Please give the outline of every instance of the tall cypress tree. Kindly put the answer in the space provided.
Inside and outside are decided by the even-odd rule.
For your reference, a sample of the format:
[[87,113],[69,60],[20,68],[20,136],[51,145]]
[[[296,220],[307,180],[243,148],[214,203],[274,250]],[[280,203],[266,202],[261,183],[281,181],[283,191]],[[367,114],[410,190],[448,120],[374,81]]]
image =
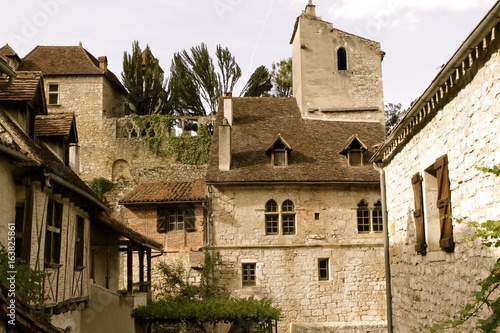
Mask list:
[[166,90],[166,81],[164,78],[164,73],[159,64],[159,61],[153,55],[148,45],[142,52],[138,41],[134,41],[132,45],[132,53],[124,52],[123,63],[122,81],[128,92],[128,99],[135,109],[135,113],[139,115],[156,114],[169,114],[171,110],[169,106],[169,101],[168,94]]

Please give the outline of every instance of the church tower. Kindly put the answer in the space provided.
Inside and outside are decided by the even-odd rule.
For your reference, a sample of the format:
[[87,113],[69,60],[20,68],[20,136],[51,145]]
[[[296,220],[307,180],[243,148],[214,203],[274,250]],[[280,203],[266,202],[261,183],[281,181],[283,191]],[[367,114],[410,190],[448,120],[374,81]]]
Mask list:
[[384,53],[381,51],[379,43],[334,28],[332,23],[323,20],[316,15],[316,8],[310,0],[302,14],[297,18],[290,42],[292,46],[293,80],[293,94],[297,101],[303,118],[316,118],[337,120],[362,121],[378,121],[384,123],[384,108],[382,84],[382,61]]

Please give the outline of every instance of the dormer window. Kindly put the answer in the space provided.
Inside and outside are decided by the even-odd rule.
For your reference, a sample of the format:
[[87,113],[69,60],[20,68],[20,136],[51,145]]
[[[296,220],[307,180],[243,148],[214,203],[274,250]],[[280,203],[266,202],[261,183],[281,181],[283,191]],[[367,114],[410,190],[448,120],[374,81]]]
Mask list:
[[271,156],[271,165],[278,167],[283,167],[288,165],[289,157],[291,150],[291,148],[286,141],[282,137],[279,133],[270,148],[266,152],[266,154]]
[[354,136],[350,137],[343,149],[340,153],[346,157],[348,162],[350,166],[362,166],[364,163],[364,154],[368,149],[356,135],[352,135]]

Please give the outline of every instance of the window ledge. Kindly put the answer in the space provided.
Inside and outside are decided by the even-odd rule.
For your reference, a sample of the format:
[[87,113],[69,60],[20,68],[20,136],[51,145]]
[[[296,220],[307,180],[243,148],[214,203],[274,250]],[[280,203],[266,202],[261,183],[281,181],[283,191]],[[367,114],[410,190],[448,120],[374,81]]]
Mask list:
[[382,238],[383,236],[383,232],[378,232],[376,233],[358,233],[358,237],[361,238]]
[[426,256],[425,256],[429,262],[434,262],[445,261],[446,259],[446,253],[442,251],[430,251],[432,252],[427,252]]
[[63,266],[62,264],[54,263],[44,263],[44,267],[47,268],[59,268]]

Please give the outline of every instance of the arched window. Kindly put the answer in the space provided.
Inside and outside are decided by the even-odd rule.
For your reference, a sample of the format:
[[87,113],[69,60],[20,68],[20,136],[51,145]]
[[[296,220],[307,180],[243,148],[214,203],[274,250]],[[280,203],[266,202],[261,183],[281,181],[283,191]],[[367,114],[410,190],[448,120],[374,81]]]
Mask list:
[[340,70],[347,70],[347,56],[345,48],[341,47],[337,50],[337,69]]
[[274,200],[270,200],[266,203],[265,208],[265,222],[266,234],[270,235],[271,234],[278,234],[278,223],[279,217],[278,210],[278,206]]
[[286,235],[295,234],[295,216],[294,205],[292,201],[291,200],[287,200],[283,202],[282,207],[282,222],[283,234]]
[[367,203],[363,200],[362,201],[358,203],[357,212],[357,217],[358,233],[369,233],[370,231],[370,214]]
[[374,208],[372,212],[372,216],[373,232],[382,232],[383,230],[383,223],[382,210],[382,206],[380,201],[377,201],[374,206]]

